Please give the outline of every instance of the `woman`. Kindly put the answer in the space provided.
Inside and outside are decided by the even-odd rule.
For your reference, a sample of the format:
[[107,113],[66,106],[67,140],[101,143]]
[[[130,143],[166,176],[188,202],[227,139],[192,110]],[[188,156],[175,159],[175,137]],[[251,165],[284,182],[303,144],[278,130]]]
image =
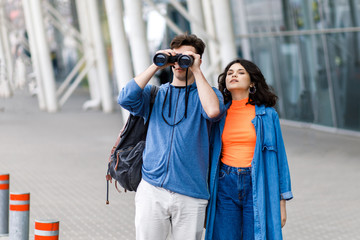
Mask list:
[[285,224],[286,218],[286,208],[285,201],[292,198],[289,169],[280,127],[278,115],[274,108],[278,97],[273,93],[265,81],[264,77],[259,68],[252,62],[241,59],[236,59],[228,64],[224,71],[218,78],[219,90],[223,93],[226,106],[228,110],[224,117],[212,127],[211,138],[212,142],[211,155],[210,190],[211,196],[207,211],[206,240],[230,239],[234,240],[238,239],[251,240],[277,240],[282,239],[282,228]]

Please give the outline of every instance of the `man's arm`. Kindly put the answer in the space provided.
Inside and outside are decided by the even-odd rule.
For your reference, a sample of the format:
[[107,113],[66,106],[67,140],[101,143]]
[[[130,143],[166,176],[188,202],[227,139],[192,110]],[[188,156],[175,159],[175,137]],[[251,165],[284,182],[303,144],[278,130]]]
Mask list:
[[122,107],[127,110],[132,114],[136,116],[142,116],[144,117],[148,111],[148,104],[150,97],[150,86],[147,90],[146,88],[142,89],[140,88],[136,82],[133,79],[127,83],[125,87],[121,89],[119,93],[118,100],[118,102],[121,106]]
[[[118,102],[121,106],[129,111],[134,115],[138,116],[142,116],[146,118],[147,114],[149,111],[150,87],[146,89],[147,84],[157,71],[172,64],[167,64],[163,67],[159,67],[152,63],[146,70],[138,75],[132,80],[126,84],[126,85],[120,92],[118,98]],[[174,54],[172,50],[161,50],[156,53]]]
[[146,70],[138,75],[134,78],[135,81],[141,89],[144,89],[147,84],[154,75],[160,68],[155,65],[156,64],[151,64]]
[[[170,63],[163,65],[165,66],[159,67],[157,66],[153,63],[143,72],[135,77],[134,80],[142,90],[158,70],[163,69],[171,65],[175,65],[172,63],[168,64]],[[176,54],[173,50],[169,49],[165,49],[167,50],[162,50],[155,52],[158,53],[164,53],[170,55],[170,54],[174,55]]]
[[199,71],[197,71],[193,72],[196,80],[196,83],[200,100],[201,103],[204,110],[209,118],[213,118],[217,117],[220,113],[220,105],[219,100],[217,96],[214,91],[205,78],[203,74],[199,68]]
[[199,96],[200,100],[200,101],[205,112],[209,118],[216,118],[221,112],[219,100],[216,94],[210,85],[205,78],[200,68],[201,61],[200,56],[199,54],[196,54],[190,51],[183,53],[184,54],[193,56],[194,60],[194,62],[190,69],[193,73],[195,78]]

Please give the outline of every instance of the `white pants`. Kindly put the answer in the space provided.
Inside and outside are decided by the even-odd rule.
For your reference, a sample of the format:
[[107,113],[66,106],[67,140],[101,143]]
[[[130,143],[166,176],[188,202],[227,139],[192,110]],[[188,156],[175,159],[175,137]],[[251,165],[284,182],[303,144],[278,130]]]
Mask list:
[[202,236],[206,208],[208,200],[203,199],[199,199],[172,192],[163,188],[154,186],[142,179],[137,190],[135,198],[136,212],[135,216],[136,238],[138,240],[165,240],[171,229],[172,239],[177,240],[200,240]]

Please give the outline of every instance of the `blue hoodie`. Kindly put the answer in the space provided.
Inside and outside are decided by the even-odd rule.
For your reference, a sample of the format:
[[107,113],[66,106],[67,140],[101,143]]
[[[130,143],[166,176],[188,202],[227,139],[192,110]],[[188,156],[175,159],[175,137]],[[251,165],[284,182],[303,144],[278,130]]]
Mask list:
[[[219,120],[225,111],[222,94],[217,89],[213,88],[219,99],[220,107],[220,113],[218,117],[212,119],[208,117],[201,104],[195,82],[188,86],[188,100],[187,115],[185,118],[185,87],[175,87],[169,83],[161,85],[155,100],[150,119],[143,159],[142,178],[146,181],[155,186],[164,188],[171,191],[196,198],[205,199],[209,199],[208,181],[209,169],[209,143],[210,127],[212,122]],[[144,117],[146,122],[148,118],[150,105],[150,93],[151,85],[148,84],[143,90],[139,87],[135,81],[131,80],[121,91],[118,98],[118,103],[134,115]]]

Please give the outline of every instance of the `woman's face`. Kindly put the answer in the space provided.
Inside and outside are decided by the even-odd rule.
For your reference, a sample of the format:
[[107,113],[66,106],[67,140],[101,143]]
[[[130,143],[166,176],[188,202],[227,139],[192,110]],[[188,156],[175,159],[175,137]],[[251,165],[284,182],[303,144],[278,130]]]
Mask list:
[[230,92],[235,90],[236,91],[248,91],[250,87],[251,85],[252,87],[250,76],[249,74],[243,66],[239,63],[234,63],[229,69],[226,74],[226,87]]

